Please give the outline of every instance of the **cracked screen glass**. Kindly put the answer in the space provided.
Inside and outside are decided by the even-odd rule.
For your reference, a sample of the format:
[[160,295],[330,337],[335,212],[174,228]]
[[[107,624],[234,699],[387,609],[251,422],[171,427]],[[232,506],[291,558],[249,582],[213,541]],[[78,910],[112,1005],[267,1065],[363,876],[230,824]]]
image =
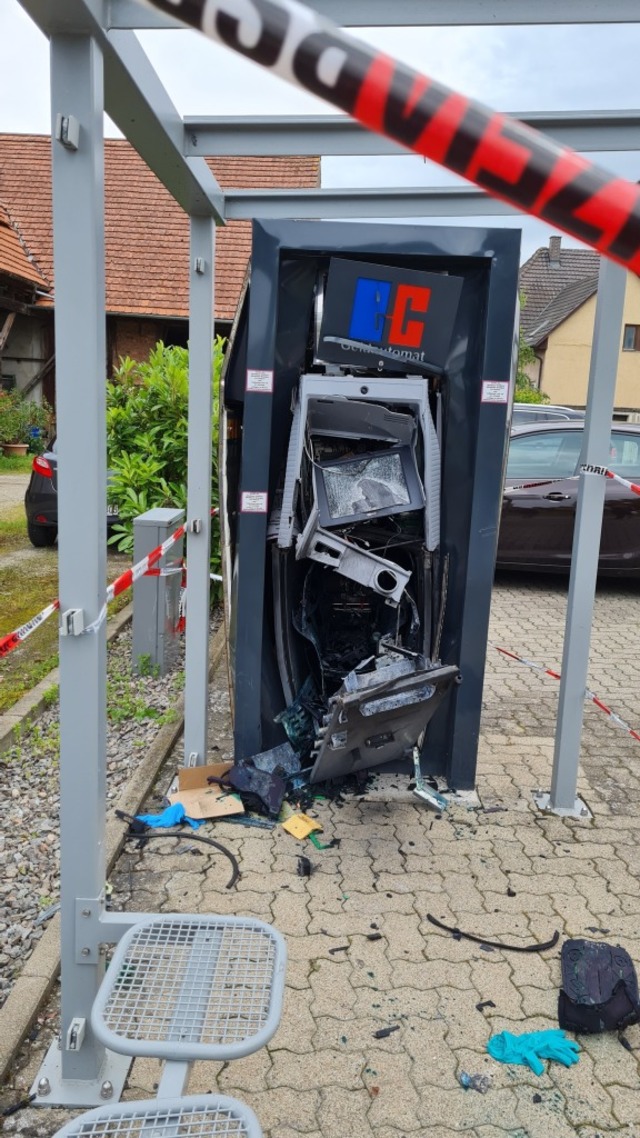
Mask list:
[[322,471],[330,517],[336,519],[410,504],[410,495],[404,475],[400,454],[381,454],[325,467]]

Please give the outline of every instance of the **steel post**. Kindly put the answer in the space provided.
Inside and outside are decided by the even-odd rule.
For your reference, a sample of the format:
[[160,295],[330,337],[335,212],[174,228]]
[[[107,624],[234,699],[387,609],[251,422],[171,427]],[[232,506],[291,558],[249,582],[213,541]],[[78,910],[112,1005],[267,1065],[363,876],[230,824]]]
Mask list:
[[[101,51],[89,36],[52,36],[51,42],[54,256],[56,292],[55,317],[57,396],[59,554],[59,590],[61,615],[60,668],[61,926],[61,1080],[97,1081],[105,1063],[105,1051],[90,1031],[90,1011],[103,971],[103,961],[93,953],[91,963],[82,962],[76,938],[76,898],[99,898],[105,881],[106,708],[106,620],[90,635],[81,630],[100,618],[106,597],[106,456],[105,389],[106,361],[104,260],[103,83]],[[71,1021],[84,1021],[84,1041],[76,1051],[69,1048]]]
[[[557,813],[586,816],[588,812],[576,796],[591,634],[605,490],[605,478],[596,474],[580,474],[574,535],[562,665],[562,673],[550,796],[540,796],[540,806]],[[624,269],[603,258],[601,262],[581,464],[606,464],[609,455],[610,431],[615,395],[627,274]]]
[[190,253],[189,395],[188,490],[186,662],[184,749],[186,765],[204,765],[207,761],[208,661],[210,604],[211,486],[212,464],[212,371],[214,324],[214,269],[215,227],[212,218],[192,217]]

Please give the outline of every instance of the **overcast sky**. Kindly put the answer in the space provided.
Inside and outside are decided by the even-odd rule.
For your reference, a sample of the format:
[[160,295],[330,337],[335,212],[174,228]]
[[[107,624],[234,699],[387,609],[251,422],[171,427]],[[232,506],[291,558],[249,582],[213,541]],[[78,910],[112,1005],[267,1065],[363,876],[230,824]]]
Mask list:
[[[500,110],[515,111],[637,108],[640,52],[640,25],[586,26],[523,28],[358,29],[357,34],[433,77]],[[140,33],[143,44],[181,115],[326,113],[331,108],[262,71],[254,65],[188,31]],[[46,41],[15,0],[0,0],[0,131],[46,133],[49,129],[48,49]],[[450,184],[455,179],[446,172],[414,156],[390,158],[324,159],[321,180],[324,186],[409,186]],[[548,240],[551,230],[537,221],[515,218],[478,218],[478,225],[506,225],[523,228],[523,259]],[[594,156],[601,164],[633,180],[640,180],[640,154]],[[104,133],[114,136],[119,133],[107,118]],[[474,224],[474,219],[461,219],[459,224]],[[456,219],[444,219],[441,224],[456,224]],[[566,237],[566,244],[578,244]]]

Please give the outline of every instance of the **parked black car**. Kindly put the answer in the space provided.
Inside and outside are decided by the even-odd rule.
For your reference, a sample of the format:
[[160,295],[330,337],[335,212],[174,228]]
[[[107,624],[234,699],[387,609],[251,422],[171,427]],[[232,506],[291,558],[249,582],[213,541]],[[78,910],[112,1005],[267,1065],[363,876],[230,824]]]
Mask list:
[[[37,547],[50,547],[56,542],[58,530],[57,469],[58,464],[56,439],[54,439],[47,450],[33,459],[31,476],[25,495],[25,506],[28,536],[32,544]],[[118,506],[110,503],[107,506],[107,528],[113,526],[118,520]]]
[[[498,567],[543,571],[567,571],[570,566],[577,496],[580,457],[583,439],[584,422],[574,420],[512,428],[500,525],[497,561]],[[606,479],[604,509],[599,564],[600,573],[618,576],[640,577],[640,496],[611,479]],[[635,483],[640,482],[640,426],[624,423],[612,424],[607,464],[612,471]],[[522,488],[523,484],[547,482],[547,484]]]

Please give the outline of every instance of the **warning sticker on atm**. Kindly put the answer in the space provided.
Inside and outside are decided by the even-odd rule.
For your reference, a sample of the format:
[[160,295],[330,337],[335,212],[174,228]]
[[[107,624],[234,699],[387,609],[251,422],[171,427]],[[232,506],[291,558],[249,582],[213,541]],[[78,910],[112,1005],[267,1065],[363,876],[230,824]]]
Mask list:
[[268,494],[265,492],[255,492],[243,491],[241,497],[241,513],[266,514],[268,510]]
[[273,379],[274,375],[273,370],[269,370],[247,369],[246,378],[246,392],[273,393]]
[[486,403],[497,403],[504,404],[508,403],[509,393],[509,381],[483,381],[482,388],[481,402]]

